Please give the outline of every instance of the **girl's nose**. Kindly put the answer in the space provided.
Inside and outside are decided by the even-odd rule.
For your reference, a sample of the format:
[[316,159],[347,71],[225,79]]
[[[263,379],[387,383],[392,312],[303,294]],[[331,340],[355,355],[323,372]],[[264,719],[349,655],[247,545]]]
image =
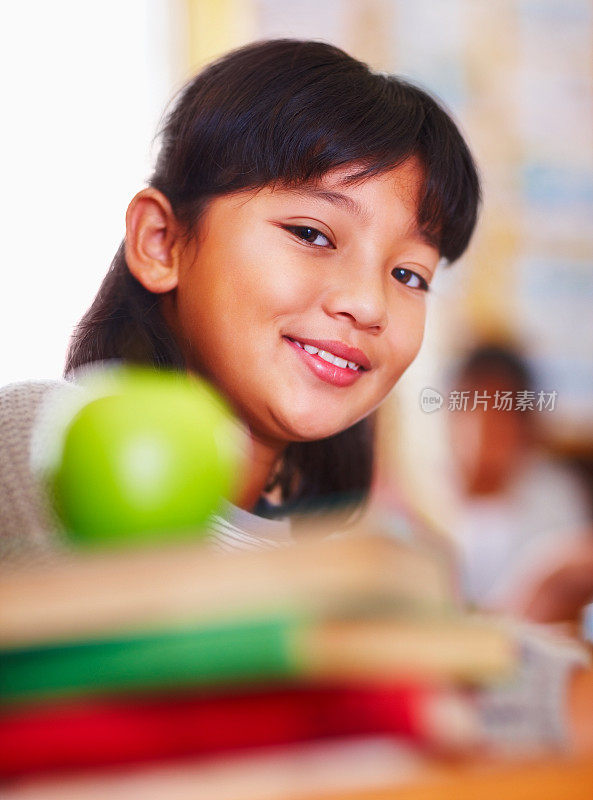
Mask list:
[[324,299],[323,306],[326,313],[333,317],[349,319],[356,327],[376,333],[383,332],[388,322],[385,289],[378,277],[372,280],[356,276],[346,278],[342,284],[327,292]]

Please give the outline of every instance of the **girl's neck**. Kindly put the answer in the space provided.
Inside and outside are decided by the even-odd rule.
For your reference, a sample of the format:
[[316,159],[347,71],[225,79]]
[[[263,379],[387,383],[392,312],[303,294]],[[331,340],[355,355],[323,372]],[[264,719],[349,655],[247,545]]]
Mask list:
[[236,505],[247,511],[252,511],[262,495],[274,469],[285,448],[285,445],[261,438],[251,430],[250,435],[250,447],[247,458],[243,466],[242,484],[238,495],[235,500]]

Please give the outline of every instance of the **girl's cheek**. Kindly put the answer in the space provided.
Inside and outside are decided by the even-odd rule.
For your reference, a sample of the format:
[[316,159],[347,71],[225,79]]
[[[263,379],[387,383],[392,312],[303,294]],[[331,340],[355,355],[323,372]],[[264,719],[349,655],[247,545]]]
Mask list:
[[262,262],[252,271],[249,290],[252,297],[257,299],[261,307],[269,312],[278,313],[284,311],[288,312],[301,308],[309,308],[315,304],[315,299],[320,293],[320,281],[307,269],[301,265],[290,260],[286,261],[279,257],[268,262],[262,275]]
[[423,309],[418,308],[407,312],[400,311],[396,318],[392,317],[390,321],[389,349],[391,356],[393,379],[394,384],[403,372],[415,359],[421,347],[423,339],[425,326],[425,314]]

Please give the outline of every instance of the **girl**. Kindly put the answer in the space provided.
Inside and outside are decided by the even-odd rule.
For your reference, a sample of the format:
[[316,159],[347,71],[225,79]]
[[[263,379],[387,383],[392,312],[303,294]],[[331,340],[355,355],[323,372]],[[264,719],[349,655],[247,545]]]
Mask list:
[[74,334],[67,361],[67,373],[90,362],[114,358],[193,370],[208,378],[228,397],[251,430],[253,461],[239,506],[265,512],[262,495],[275,489],[284,513],[336,501],[359,503],[368,492],[373,467],[372,414],[416,355],[423,335],[426,295],[440,257],[452,262],[464,252],[476,222],[479,188],[474,162],[457,128],[442,108],[424,92],[392,76],[373,74],[366,66],[327,43],[280,40],[253,44],[219,59],[186,86],[164,124],[160,155],[148,188],[134,197],[128,210],[126,237],[95,300]]
[[[454,261],[465,251],[476,221],[480,189],[473,160],[456,126],[444,110],[423,91],[394,77],[371,73],[367,67],[329,44],[283,40],[253,44],[219,59],[188,84],[165,122],[161,152],[148,188],[137,194],[128,208],[126,235],[94,302],[75,332],[68,355],[67,374],[87,364],[113,358],[195,371],[212,381],[228,398],[247,425],[252,439],[252,461],[238,506],[212,524],[223,547],[271,545],[288,536],[287,524],[258,516],[270,512],[264,497],[275,491],[282,516],[312,506],[342,502],[359,505],[368,493],[373,467],[373,412],[414,358],[422,341],[427,293],[439,260]],[[574,660],[546,651],[524,639],[527,674],[517,688],[483,695],[485,719],[490,713],[492,739],[528,730],[538,743],[565,742],[564,689]],[[25,429],[44,387],[14,389],[0,396],[0,420],[10,420],[5,442],[20,442],[17,453],[0,457],[0,485],[8,496],[1,528],[22,533],[28,520],[17,512],[34,504],[15,484],[23,439],[13,429]]]

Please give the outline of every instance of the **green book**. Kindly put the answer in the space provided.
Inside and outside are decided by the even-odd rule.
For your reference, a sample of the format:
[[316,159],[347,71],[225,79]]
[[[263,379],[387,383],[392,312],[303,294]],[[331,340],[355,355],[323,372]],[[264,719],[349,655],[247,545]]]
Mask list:
[[45,696],[49,697],[129,691],[138,691],[156,688],[268,680],[293,674],[298,670],[291,648],[297,623],[291,620],[265,619],[248,623],[198,627],[178,628],[122,637],[68,643],[41,647],[13,649],[0,652],[0,696],[6,701]]
[[171,627],[125,635],[33,647],[23,647],[0,650],[0,694],[4,700],[15,702],[34,698],[123,692],[235,683],[282,682],[294,677],[336,680],[391,681],[399,679],[453,680],[487,682],[506,677],[516,664],[513,637],[503,628],[485,621],[449,615],[440,618],[408,620],[387,615],[310,621],[301,616],[286,616],[240,622]]

